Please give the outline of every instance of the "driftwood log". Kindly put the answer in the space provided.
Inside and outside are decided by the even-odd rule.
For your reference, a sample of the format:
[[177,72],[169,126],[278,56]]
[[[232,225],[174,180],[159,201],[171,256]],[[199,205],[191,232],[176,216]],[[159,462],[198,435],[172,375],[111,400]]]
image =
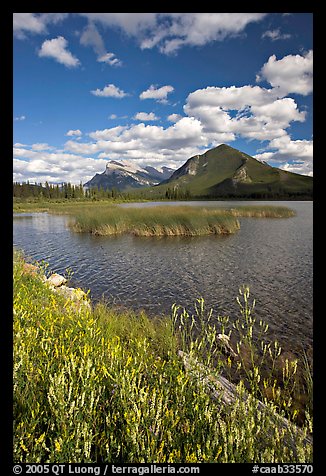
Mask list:
[[[220,375],[213,374],[207,367],[200,363],[193,357],[179,349],[178,353],[181,358],[185,369],[191,377],[203,386],[212,399],[220,403],[224,410],[232,406],[235,401],[240,398],[244,401],[248,401],[249,393],[245,391],[240,394],[236,386],[224,377]],[[279,427],[284,428],[286,431],[284,438],[284,442],[296,453],[296,441],[299,436],[302,439],[304,444],[312,444],[313,440],[311,436],[304,433],[304,431],[284,417],[275,412],[272,408],[266,405],[256,398],[257,410],[268,415],[272,422]],[[273,437],[271,432],[268,437]]]

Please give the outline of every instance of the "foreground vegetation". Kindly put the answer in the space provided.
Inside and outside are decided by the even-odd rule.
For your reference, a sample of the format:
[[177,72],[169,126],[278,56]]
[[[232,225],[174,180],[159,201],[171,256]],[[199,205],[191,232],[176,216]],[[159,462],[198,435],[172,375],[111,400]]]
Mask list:
[[98,235],[113,235],[127,233],[137,236],[192,236],[216,234],[230,234],[235,232],[241,227],[237,217],[245,216],[256,217],[287,217],[295,215],[293,211],[285,207],[239,207],[234,209],[192,206],[161,206],[141,208],[124,208],[112,206],[110,207],[92,207],[75,214],[76,219],[71,228],[78,232],[86,232]]
[[[279,344],[268,341],[268,326],[254,319],[254,306],[247,288],[242,289],[238,299],[240,312],[239,319],[232,323],[224,316],[215,316],[205,310],[203,299],[196,300],[196,315],[189,315],[186,310],[174,305],[170,318],[151,320],[143,313],[138,314],[109,308],[103,304],[79,307],[46,286],[42,280],[42,272],[27,272],[21,254],[15,254],[14,265],[14,458],[16,462],[112,462],[136,463],[165,462],[197,463],[202,462],[310,462],[312,458],[312,445],[304,439],[311,431],[311,406],[308,400],[301,412],[295,405],[296,392],[308,394],[311,389],[311,371],[307,371],[308,378],[303,382],[297,379],[298,361],[283,359]],[[229,408],[218,400],[212,399],[205,383],[207,375],[196,379],[186,371],[177,351],[182,350],[202,364],[209,375],[220,374],[236,377],[238,396]],[[230,335],[238,357],[225,356],[218,344],[218,333]],[[276,425],[271,415],[275,410],[295,423],[300,423],[301,431]],[[272,412],[262,412],[255,397],[264,402]],[[242,398],[246,388],[252,395],[245,402]],[[296,443],[288,445],[289,437]]]

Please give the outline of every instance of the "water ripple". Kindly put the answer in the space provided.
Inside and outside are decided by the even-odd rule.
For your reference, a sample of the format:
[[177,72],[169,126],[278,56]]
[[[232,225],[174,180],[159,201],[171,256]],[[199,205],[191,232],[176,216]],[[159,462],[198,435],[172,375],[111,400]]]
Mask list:
[[[67,268],[72,268],[74,284],[91,290],[91,295],[95,300],[103,297],[111,302],[135,309],[144,309],[152,315],[170,312],[173,302],[188,307],[199,297],[203,296],[208,306],[222,314],[227,313],[233,319],[239,315],[236,299],[239,286],[246,284],[250,285],[252,295],[257,299],[256,315],[269,323],[272,332],[279,340],[291,345],[312,344],[312,202],[281,202],[297,211],[297,216],[287,219],[257,219],[241,218],[241,230],[233,236],[180,238],[137,238],[128,236],[114,237],[96,237],[71,232],[67,226],[69,218],[62,216],[43,214],[29,214],[14,220],[14,244],[33,259],[47,261],[53,270],[63,274]],[[222,206],[228,206],[230,202],[222,202]],[[207,202],[211,207],[215,202]]]

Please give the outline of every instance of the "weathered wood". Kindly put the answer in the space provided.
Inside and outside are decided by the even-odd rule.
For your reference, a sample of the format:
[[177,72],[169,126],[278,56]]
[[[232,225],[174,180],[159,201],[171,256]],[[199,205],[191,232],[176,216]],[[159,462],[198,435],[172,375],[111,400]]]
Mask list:
[[[240,394],[235,384],[234,384],[221,375],[213,375],[209,369],[188,354],[180,350],[178,353],[182,360],[186,371],[204,387],[212,399],[220,403],[224,410],[232,405],[239,398],[246,402],[250,396],[249,392],[244,391]],[[296,453],[296,437],[302,437],[304,444],[312,444],[313,441],[311,436],[306,434],[298,427],[287,419],[259,400],[255,399],[257,406],[257,410],[268,415],[272,422],[279,427],[286,429],[285,441]],[[273,437],[272,433],[266,436]]]
[[230,356],[234,358],[238,356],[230,344],[230,337],[225,334],[218,334],[216,337],[217,341],[219,344],[222,351],[225,355]]

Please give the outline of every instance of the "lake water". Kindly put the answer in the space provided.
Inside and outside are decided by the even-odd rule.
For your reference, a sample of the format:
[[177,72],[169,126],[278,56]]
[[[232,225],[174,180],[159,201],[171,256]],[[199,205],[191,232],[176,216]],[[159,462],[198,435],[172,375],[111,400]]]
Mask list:
[[[256,299],[256,316],[268,322],[273,336],[279,340],[284,347],[298,350],[312,346],[313,243],[313,202],[266,202],[267,204],[288,206],[296,211],[296,216],[284,219],[240,218],[241,228],[236,234],[227,236],[187,237],[134,237],[130,236],[104,237],[75,233],[68,228],[69,217],[44,213],[21,214],[13,219],[13,240],[16,247],[24,250],[26,255],[36,260],[45,260],[53,271],[64,273],[67,267],[73,270],[72,284],[90,290],[92,298],[97,301],[103,297],[111,303],[136,310],[143,309],[150,315],[170,314],[173,302],[191,309],[196,298],[203,297],[207,306],[222,314],[228,314],[232,319],[240,317],[236,299],[240,285],[249,285],[252,297]],[[261,205],[265,202],[233,202],[184,202],[188,205],[212,206]],[[152,206],[147,203],[138,206]],[[123,206],[137,206],[132,203]],[[176,203],[168,202],[172,206]]]

